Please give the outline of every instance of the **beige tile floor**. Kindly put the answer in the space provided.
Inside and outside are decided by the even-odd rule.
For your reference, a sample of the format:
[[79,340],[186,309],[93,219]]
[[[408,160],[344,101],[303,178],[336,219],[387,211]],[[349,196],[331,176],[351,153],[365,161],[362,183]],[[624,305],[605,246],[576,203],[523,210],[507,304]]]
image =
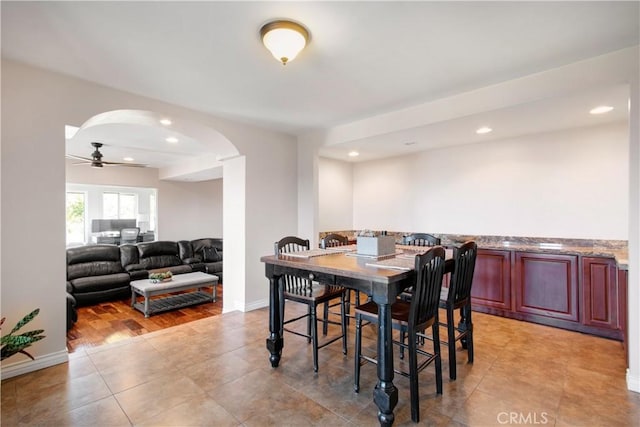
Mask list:
[[[349,356],[343,356],[339,342],[320,350],[320,373],[313,375],[310,347],[303,338],[287,334],[280,368],[270,368],[265,342],[268,332],[268,311],[264,309],[246,313],[234,312],[201,320],[119,342],[72,353],[68,363],[2,381],[1,426],[308,426],[377,426],[376,410],[371,393],[376,381],[376,368],[371,364],[362,367],[361,393],[353,393],[353,324],[350,328]],[[498,317],[474,313],[476,358],[474,365],[467,364],[466,353],[459,352],[458,379],[450,382],[444,348],[444,394],[436,396],[433,370],[430,366],[422,372],[420,381],[421,425],[458,426],[540,425],[571,426],[640,426],[640,395],[627,391],[625,381],[625,355],[619,342]],[[399,390],[399,401],[396,410],[396,426],[411,425],[407,378],[396,376],[395,383]],[[375,330],[370,325],[365,330],[363,348],[375,349]]]

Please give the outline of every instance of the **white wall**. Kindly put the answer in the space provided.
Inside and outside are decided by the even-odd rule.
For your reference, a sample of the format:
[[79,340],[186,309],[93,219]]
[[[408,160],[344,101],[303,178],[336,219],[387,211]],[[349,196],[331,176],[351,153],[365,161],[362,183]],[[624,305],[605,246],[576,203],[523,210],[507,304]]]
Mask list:
[[[0,159],[2,201],[1,224],[1,314],[7,317],[7,324],[13,324],[35,307],[41,307],[40,315],[29,325],[45,329],[46,338],[29,349],[37,361],[27,362],[19,356],[2,362],[2,375],[25,368],[23,372],[66,361],[65,238],[65,125],[80,125],[95,114],[120,109],[140,109],[188,119],[220,131],[246,157],[247,169],[245,176],[247,210],[245,219],[246,239],[235,243],[241,248],[236,255],[247,257],[238,266],[246,270],[240,274],[225,276],[225,300],[238,289],[247,290],[240,296],[239,309],[245,309],[266,303],[269,288],[259,256],[272,252],[273,241],[281,235],[297,230],[296,139],[289,135],[234,122],[162,102],[120,91],[11,61],[2,60],[2,131]],[[227,232],[227,225],[223,224],[223,239],[245,239],[244,233]],[[32,258],[24,255],[32,252],[35,242],[38,246],[38,253],[48,255],[38,258],[36,270]],[[153,187],[141,182],[151,178],[146,175],[132,185]],[[177,236],[168,223],[167,238]],[[131,185],[130,181],[110,183],[114,185]],[[173,195],[169,189],[169,199],[178,200],[179,196]],[[246,277],[246,282],[234,282],[238,278]],[[234,256],[225,251],[225,269],[228,256]],[[157,186],[161,198],[163,184]],[[177,186],[172,191],[182,191]]]
[[352,163],[321,157],[318,163],[319,199],[319,228],[323,231],[352,230],[353,226],[353,167]]
[[222,194],[223,180],[219,179],[210,181],[194,182],[160,181],[158,193],[158,240],[191,240],[199,238],[223,236],[223,226],[222,219],[223,209]]
[[365,228],[459,234],[608,239],[626,240],[628,236],[628,154],[629,144],[627,123],[609,125],[534,135],[513,139],[465,145],[419,153],[414,155],[356,164],[354,168],[354,229]]

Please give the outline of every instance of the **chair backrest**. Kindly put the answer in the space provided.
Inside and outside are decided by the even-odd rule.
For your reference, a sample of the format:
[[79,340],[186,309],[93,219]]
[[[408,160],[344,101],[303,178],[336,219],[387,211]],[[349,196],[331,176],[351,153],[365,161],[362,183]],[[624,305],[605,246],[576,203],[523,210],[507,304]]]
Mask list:
[[[310,249],[310,244],[308,239],[306,240],[293,236],[288,236],[283,238],[274,244],[275,255],[301,251]],[[287,275],[283,275],[281,280],[283,281],[285,290],[291,293],[295,293],[301,295],[311,296],[312,292],[311,281],[307,279],[295,276]]]
[[306,250],[310,250],[310,244],[308,239],[306,240],[293,236],[288,236],[281,239],[277,242],[276,241],[274,247],[275,251],[275,255]]
[[436,246],[441,244],[441,239],[437,237],[430,234],[424,233],[414,233],[403,238],[403,244],[407,245],[424,246]]
[[457,306],[467,302],[470,296],[477,254],[477,244],[473,241],[468,241],[458,248],[454,248],[454,257],[455,265],[449,286],[447,301],[449,305]]
[[140,231],[139,227],[136,227],[132,228],[124,228],[120,230],[120,244],[130,242],[136,243]]
[[323,249],[330,247],[343,246],[348,245],[348,237],[340,234],[330,233],[325,236],[320,242],[320,247]]
[[422,255],[416,255],[415,262],[415,269],[417,273],[416,283],[414,287],[409,316],[409,328],[419,328],[422,326],[427,327],[437,319],[441,290],[445,264],[445,252],[444,248],[437,245]]

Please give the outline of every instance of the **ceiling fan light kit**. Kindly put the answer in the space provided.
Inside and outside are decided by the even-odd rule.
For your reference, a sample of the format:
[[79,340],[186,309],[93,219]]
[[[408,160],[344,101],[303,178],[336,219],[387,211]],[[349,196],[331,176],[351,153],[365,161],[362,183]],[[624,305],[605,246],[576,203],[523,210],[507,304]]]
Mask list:
[[102,161],[103,155],[99,149],[105,144],[97,142],[92,142],[91,144],[95,150],[91,154],[91,158],[87,158],[68,154],[66,157],[81,161],[73,165],[83,165],[87,164],[95,168],[101,168],[105,166],[114,166],[137,167],[148,167],[144,164],[133,163],[129,162],[125,163],[121,162]]

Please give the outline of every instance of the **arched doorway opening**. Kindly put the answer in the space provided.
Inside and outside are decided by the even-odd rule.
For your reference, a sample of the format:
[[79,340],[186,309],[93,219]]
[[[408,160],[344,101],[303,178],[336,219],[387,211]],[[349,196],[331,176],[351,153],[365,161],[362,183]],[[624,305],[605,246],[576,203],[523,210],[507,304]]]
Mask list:
[[[244,158],[232,142],[216,129],[196,121],[154,111],[134,110],[114,110],[98,114],[86,120],[66,143],[66,153],[87,158],[91,142],[100,141],[104,160],[125,164],[113,167],[71,166],[67,160],[67,182],[83,179],[92,184],[127,186],[158,187],[158,233],[155,238],[162,240],[190,240],[203,237],[223,237],[225,246],[223,264],[225,289],[223,303],[223,311],[231,311],[235,309],[233,301],[241,300],[244,293],[244,256],[244,205],[245,165]],[[202,202],[186,206],[180,204],[187,198],[179,195],[196,193],[208,187],[202,183],[216,180],[216,191],[212,195],[199,194],[193,197],[199,200],[215,198],[214,202],[222,206],[221,212],[213,214],[202,210]],[[137,163],[146,164],[145,168],[126,167],[125,153]]]

